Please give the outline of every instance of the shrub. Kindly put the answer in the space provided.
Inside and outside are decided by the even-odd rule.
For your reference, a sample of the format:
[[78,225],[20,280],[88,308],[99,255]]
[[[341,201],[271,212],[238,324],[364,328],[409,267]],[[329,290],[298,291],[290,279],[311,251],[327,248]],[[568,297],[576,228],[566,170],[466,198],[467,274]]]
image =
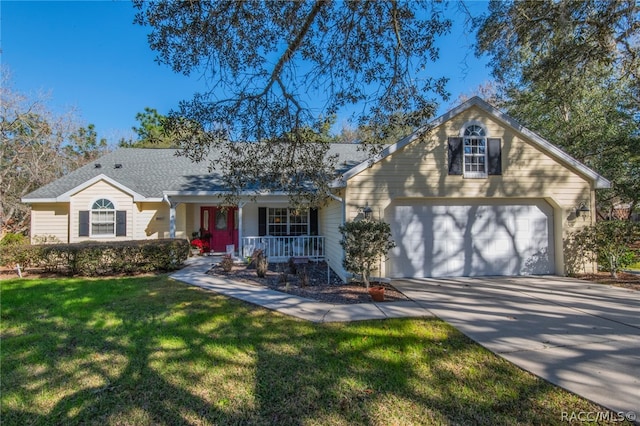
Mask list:
[[629,221],[615,220],[598,222],[594,225],[586,227],[578,231],[573,234],[573,242],[578,251],[583,254],[589,259],[597,262],[600,268],[610,272],[613,278],[617,278],[617,272],[621,269],[634,263],[637,254],[630,247],[640,239],[640,225]]
[[120,274],[125,273],[129,274],[146,272],[165,271],[171,271],[179,268],[187,258],[189,253],[189,245],[186,240],[170,239],[152,240],[107,242],[87,242],[67,244],[27,245],[16,245],[14,250],[3,250],[2,262],[8,265],[14,265],[18,262],[21,266],[28,267],[41,268],[49,272],[88,276]]
[[310,283],[310,276],[306,268],[301,268],[297,274],[300,288],[301,287],[307,287]]
[[10,245],[21,244],[25,244],[27,243],[27,239],[25,235],[24,234],[16,233],[7,233],[0,241],[0,247],[5,247]]
[[297,266],[293,257],[290,257],[288,260],[288,264],[289,272],[290,274],[295,275],[297,274]]
[[382,258],[386,258],[388,251],[395,247],[395,243],[392,239],[390,226],[387,222],[365,219],[356,221],[347,222],[339,228],[343,237],[340,243],[345,252],[345,257],[343,265],[347,271],[361,276],[364,283],[367,289],[369,288],[369,280],[371,272]]
[[254,263],[256,268],[256,273],[258,277],[263,278],[265,277],[268,270],[268,261],[262,249],[258,249],[253,252],[252,257]]
[[225,254],[222,259],[220,263],[221,268],[226,272],[230,272],[233,268],[234,263],[233,258],[231,254]]

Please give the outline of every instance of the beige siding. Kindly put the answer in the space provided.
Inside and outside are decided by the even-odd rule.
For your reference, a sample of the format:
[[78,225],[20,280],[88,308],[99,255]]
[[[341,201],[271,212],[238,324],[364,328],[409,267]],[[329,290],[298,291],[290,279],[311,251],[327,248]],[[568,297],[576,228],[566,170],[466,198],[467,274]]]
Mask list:
[[[187,212],[187,204],[181,204],[176,207],[176,230],[175,237],[183,239],[191,239],[191,232],[187,226],[188,221]],[[169,225],[169,209],[167,204],[167,227],[164,236],[160,236],[159,238],[170,238]]]
[[345,281],[347,276],[342,265],[343,255],[343,251],[340,245],[341,235],[339,231],[339,227],[342,223],[342,216],[343,214],[342,203],[332,200],[326,205],[320,208],[318,213],[319,235],[325,236],[325,256],[331,268]]
[[69,203],[44,203],[46,204],[34,203],[31,208],[31,242],[34,244],[41,242],[43,238],[50,240],[68,243],[69,233],[68,234],[69,214]]
[[[76,242],[91,239],[90,237],[79,237],[79,211],[86,210],[90,210],[93,203],[97,200],[103,198],[108,199],[114,203],[116,210],[125,210],[127,213],[127,236],[123,237],[112,237],[109,239],[118,240],[132,240],[135,232],[133,219],[134,215],[134,210],[137,210],[133,202],[132,196],[104,181],[100,181],[73,195],[70,199],[70,242]],[[92,239],[99,239],[95,237]]]
[[[554,217],[556,224],[556,244],[560,245],[569,232],[592,222],[593,218],[575,218],[575,208],[583,201],[591,205],[591,211],[595,211],[594,191],[588,179],[542,151],[513,129],[502,125],[481,109],[473,107],[437,127],[418,140],[350,179],[347,185],[347,219],[353,219],[358,213],[358,209],[368,203],[372,208],[376,217],[383,217],[392,200],[400,198],[419,198],[426,199],[455,197],[472,199],[485,198],[538,198],[547,200],[554,208]],[[491,138],[502,138],[502,175],[478,179],[465,178],[461,176],[448,175],[448,137],[458,137],[465,124],[474,121],[483,124]],[[564,263],[561,250],[557,250],[556,263],[557,273],[564,273]]]
[[[133,228],[128,230],[127,234],[132,234],[132,238],[137,240],[150,239],[169,238],[169,204],[161,202],[155,202],[153,203],[136,203],[133,214]],[[179,214],[177,218],[181,217]]]

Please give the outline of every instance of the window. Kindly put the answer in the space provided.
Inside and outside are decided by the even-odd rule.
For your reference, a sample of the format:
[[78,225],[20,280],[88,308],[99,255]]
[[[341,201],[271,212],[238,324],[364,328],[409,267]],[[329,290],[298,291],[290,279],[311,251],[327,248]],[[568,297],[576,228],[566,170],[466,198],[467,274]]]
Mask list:
[[267,232],[268,235],[277,236],[283,236],[287,235],[291,236],[304,235],[309,235],[309,215],[307,210],[303,213],[294,209],[282,208],[268,208],[267,223],[268,227]]
[[487,177],[487,140],[485,131],[480,125],[472,124],[465,128],[463,139],[463,151],[464,177]]
[[112,202],[106,199],[100,199],[93,203],[91,210],[91,236],[115,236],[116,232],[116,213],[114,205]]

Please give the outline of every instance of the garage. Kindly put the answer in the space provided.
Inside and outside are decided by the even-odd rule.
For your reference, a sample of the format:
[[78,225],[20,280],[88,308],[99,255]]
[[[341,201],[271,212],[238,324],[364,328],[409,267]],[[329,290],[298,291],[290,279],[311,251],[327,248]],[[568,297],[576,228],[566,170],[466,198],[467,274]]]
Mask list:
[[390,253],[387,265],[389,277],[431,277],[551,274],[554,270],[553,208],[544,200],[505,200],[497,201],[478,200],[454,201],[415,199],[396,201],[389,206],[385,214],[387,221],[391,224],[392,234],[397,246]]

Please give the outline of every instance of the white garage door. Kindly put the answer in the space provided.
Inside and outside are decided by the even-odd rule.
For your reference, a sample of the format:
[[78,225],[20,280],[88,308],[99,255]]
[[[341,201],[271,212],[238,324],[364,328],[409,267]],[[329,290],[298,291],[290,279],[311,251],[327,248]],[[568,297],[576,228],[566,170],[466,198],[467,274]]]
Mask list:
[[393,236],[397,245],[390,253],[388,265],[390,277],[429,277],[550,274],[554,272],[553,211],[551,206],[543,200],[520,202],[516,205],[498,202],[454,203],[431,204],[425,201],[394,202],[387,212],[387,219],[391,224]]

